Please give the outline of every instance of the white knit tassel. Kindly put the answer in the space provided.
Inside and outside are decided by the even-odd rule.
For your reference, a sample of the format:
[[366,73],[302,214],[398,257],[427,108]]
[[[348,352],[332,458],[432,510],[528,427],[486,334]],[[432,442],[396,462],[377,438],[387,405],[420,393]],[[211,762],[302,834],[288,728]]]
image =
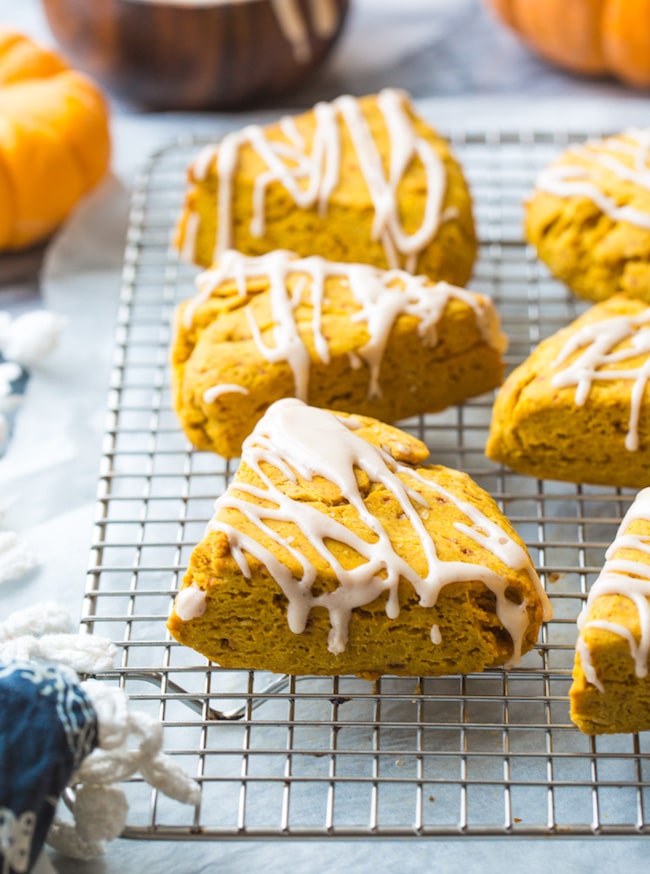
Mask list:
[[[163,730],[160,721],[143,712],[130,711],[128,695],[122,689],[91,679],[80,684],[93,706],[98,720],[98,747],[82,763],[70,783],[75,795],[72,810],[74,822],[67,822],[55,817],[46,842],[63,855],[86,860],[104,853],[103,841],[113,840],[124,830],[128,810],[126,796],[115,784],[139,772],[150,785],[173,799],[190,804],[198,804],[200,797],[200,787],[174,760],[162,752]],[[71,634],[71,618],[54,603],[33,606],[10,615],[0,626],[0,658],[43,659],[65,665],[80,673],[90,674],[113,668],[116,647],[106,639],[88,634]]]
[[0,625],[0,643],[6,640],[27,635],[38,637],[44,634],[59,633],[69,633],[73,631],[73,622],[68,612],[55,602],[41,602],[10,614]]
[[64,665],[79,673],[94,673],[101,670],[111,670],[118,649],[107,639],[99,636],[81,633],[70,633],[73,625],[70,615],[54,603],[43,603],[12,613],[0,626],[0,658],[7,660],[35,660],[48,661]]
[[[125,795],[115,784],[139,772],[146,782],[168,796],[184,803],[197,804],[200,798],[200,788],[172,758],[162,753],[163,731],[159,721],[142,712],[130,712],[128,698],[123,690],[105,685],[97,681],[90,680],[80,684],[92,702],[99,719],[99,747],[84,760],[71,782],[76,797],[72,809],[74,824],[62,822],[56,818],[48,838],[48,843],[60,852],[81,859],[89,859],[104,852],[103,841],[111,841],[121,833],[125,825],[128,806]],[[131,737],[137,740],[135,747],[127,746]]]
[[88,860],[104,854],[105,850],[101,842],[91,843],[83,840],[78,831],[75,824],[65,822],[55,817],[47,836],[47,843],[61,855],[82,860]]
[[200,788],[196,781],[190,778],[179,764],[164,753],[160,752],[149,760],[141,763],[140,771],[145,780],[153,787],[157,789],[167,796],[183,803],[194,805],[198,804],[200,797]]
[[112,840],[118,837],[125,827],[128,810],[128,803],[123,792],[114,786],[96,786],[82,785],[76,790],[73,811],[77,830],[82,839],[90,844],[99,843],[103,840]]
[[65,318],[46,310],[36,310],[26,313],[13,320],[7,318],[7,313],[3,311],[0,326],[0,350],[7,360],[16,362],[25,367],[31,368],[38,364],[54,350],[65,324]]
[[[162,752],[163,734],[161,723],[144,712],[132,712],[128,710],[128,698],[122,690],[105,686],[97,681],[87,681],[81,684],[98,714],[108,714],[104,729],[100,717],[100,747],[85,759],[76,775],[76,780],[80,783],[90,785],[109,785],[128,778],[138,771],[149,784],[171,798],[190,804],[198,803],[200,796],[200,788],[173,759]],[[127,743],[130,736],[140,740],[135,748],[128,748]],[[118,703],[121,695],[124,706]]]
[[[38,560],[27,543],[13,531],[0,531],[0,583],[16,580],[23,576],[37,566]],[[0,424],[0,445],[4,443],[8,433],[8,424],[0,410],[0,416],[3,420]]]

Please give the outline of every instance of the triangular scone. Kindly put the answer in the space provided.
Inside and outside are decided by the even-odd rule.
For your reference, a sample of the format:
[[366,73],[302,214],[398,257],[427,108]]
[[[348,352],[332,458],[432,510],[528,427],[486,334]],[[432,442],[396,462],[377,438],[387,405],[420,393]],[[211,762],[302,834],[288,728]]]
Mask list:
[[510,374],[500,390],[494,407],[486,454],[493,460],[502,462],[517,471],[542,478],[607,485],[638,487],[650,484],[650,349],[650,308],[640,300],[618,295],[594,306],[569,326],[541,343],[526,361]]
[[601,301],[620,291],[647,299],[650,285],[650,187],[647,182],[650,171],[650,129],[636,129],[602,139],[591,139],[580,145],[573,145],[539,174],[534,192],[526,206],[525,235],[552,272],[579,296],[592,301]]
[[314,405],[371,415],[389,422],[421,413],[438,411],[501,385],[503,370],[502,354],[506,344],[493,303],[481,295],[401,271],[383,271],[366,265],[336,264],[317,257],[302,259],[282,250],[254,259],[233,251],[226,253],[215,268],[199,277],[199,294],[178,308],[172,354],[174,406],[184,430],[195,447],[212,450],[226,457],[238,457],[244,439],[272,401],[292,395]]
[[241,466],[226,493],[219,499],[205,538],[195,549],[168,625],[173,637],[225,667],[262,669],[290,674],[427,675],[480,671],[490,666],[515,664],[535,643],[542,619],[549,616],[548,603],[525,547],[492,499],[464,473],[421,463],[429,451],[419,440],[373,419],[339,414],[307,406],[296,399],[283,399],[272,406],[245,443]]
[[446,142],[415,114],[406,94],[389,89],[365,98],[341,97],[330,103],[319,103],[310,112],[264,127],[253,125],[225,136],[218,145],[206,148],[189,167],[189,187],[176,241],[185,258],[207,268],[229,248],[255,256],[277,249],[289,249],[305,256],[317,254],[335,261],[368,263],[383,268],[400,268],[462,285],[469,279],[477,248],[469,191],[460,168]]
[[615,540],[607,552],[605,565],[590,591],[587,602],[578,621],[579,629],[572,685],[570,692],[572,719],[583,732],[595,734],[640,731],[650,729],[650,677],[648,671],[650,660],[650,489],[644,489],[637,496],[621,524]]

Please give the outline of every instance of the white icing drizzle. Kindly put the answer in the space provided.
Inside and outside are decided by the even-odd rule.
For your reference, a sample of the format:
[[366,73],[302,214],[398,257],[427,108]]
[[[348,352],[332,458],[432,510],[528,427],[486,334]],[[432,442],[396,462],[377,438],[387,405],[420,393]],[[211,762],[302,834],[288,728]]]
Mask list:
[[213,161],[217,154],[218,150],[218,145],[210,144],[203,147],[193,160],[192,165],[192,171],[196,178],[201,179],[206,178]]
[[187,262],[192,263],[194,259],[196,247],[196,243],[200,222],[200,215],[196,212],[189,212],[186,219],[183,230],[183,240],[181,250],[181,257]]
[[[363,361],[369,368],[368,396],[373,398],[381,395],[380,374],[382,359],[394,323],[401,315],[408,314],[419,319],[418,332],[424,344],[435,347],[437,340],[437,325],[449,301],[456,298],[471,307],[485,342],[496,348],[503,348],[505,341],[488,317],[488,301],[480,296],[442,282],[434,284],[426,277],[395,270],[385,271],[366,265],[329,262],[317,256],[301,259],[289,252],[279,250],[252,259],[230,250],[213,270],[204,272],[198,279],[199,292],[188,304],[185,311],[185,325],[191,327],[197,308],[206,302],[214,290],[226,280],[236,281],[243,298],[247,279],[268,275],[274,346],[265,344],[250,305],[246,309],[252,337],[261,355],[270,362],[286,361],[293,372],[295,396],[306,401],[308,397],[310,366],[310,354],[298,326],[296,311],[303,298],[308,295],[312,310],[311,331],[316,353],[323,363],[330,361],[330,347],[322,332],[322,319],[325,297],[325,282],[328,277],[343,277],[359,309],[351,315],[352,322],[364,322],[370,338],[350,361],[352,366]],[[292,292],[288,289],[288,276],[302,274]]]
[[198,292],[187,304],[184,314],[184,319],[187,329],[192,326],[196,310],[209,299],[213,292],[223,283],[227,281],[234,281],[238,288],[240,298],[245,301],[247,294],[247,279],[264,275],[266,268],[266,263],[257,258],[258,268],[254,273],[253,269],[246,271],[247,262],[255,259],[247,259],[237,252],[232,250],[224,253],[217,265],[210,269],[201,273],[196,280]]
[[[390,143],[390,166],[387,178],[377,145],[357,99],[344,95],[329,103],[320,103],[314,106],[315,128],[310,152],[293,119],[287,117],[279,123],[287,141],[280,142],[268,139],[264,128],[254,125],[225,136],[218,148],[202,152],[193,166],[193,176],[199,181],[206,178],[216,152],[216,168],[219,181],[217,201],[217,233],[214,255],[216,260],[233,244],[232,213],[233,182],[241,147],[246,143],[256,151],[268,168],[256,178],[252,196],[253,216],[250,229],[253,236],[261,237],[265,230],[265,202],[267,187],[274,182],[281,183],[300,209],[317,207],[321,216],[326,213],[330,198],[339,181],[341,170],[341,118],[348,128],[374,208],[372,238],[381,242],[390,268],[400,267],[400,255],[408,270],[414,271],[419,254],[435,236],[442,221],[455,219],[457,212],[442,209],[446,186],[446,173],[444,164],[431,144],[417,134],[407,111],[408,100],[404,93],[387,88],[378,95],[377,103],[385,121]],[[399,213],[398,190],[405,173],[416,157],[422,162],[426,178],[426,198],[422,224],[412,233],[405,233]]]
[[[398,584],[401,579],[411,583],[424,607],[433,607],[443,587],[452,582],[481,580],[496,597],[497,615],[512,639],[513,649],[509,666],[520,660],[523,635],[528,625],[526,603],[516,604],[506,597],[507,581],[499,574],[485,566],[469,562],[441,560],[423,521],[431,492],[454,503],[471,524],[457,527],[488,548],[511,570],[525,569],[533,580],[538,579],[525,551],[476,508],[462,501],[407,465],[398,463],[384,450],[372,445],[355,433],[359,424],[291,398],[274,402],[244,444],[242,460],[261,480],[259,487],[236,480],[216,503],[209,529],[223,532],[228,538],[231,553],[244,577],[251,575],[245,552],[257,559],[266,567],[288,600],[287,620],[292,632],[303,633],[311,610],[319,605],[327,610],[330,618],[329,649],[334,655],[345,651],[351,612],[387,593],[386,614],[393,619],[399,614]],[[323,477],[338,487],[374,539],[370,542],[314,506],[289,497],[272,482],[265,465],[274,467],[287,479]],[[360,492],[355,471],[364,471],[372,483],[382,484],[399,504],[404,518],[409,520],[427,569],[421,576],[400,553],[377,517],[369,511]],[[289,522],[296,526],[333,572],[339,584],[336,590],[316,595],[311,592],[318,573],[312,562],[292,543],[272,528],[273,521]],[[298,578],[271,549],[224,521],[223,510],[236,509],[265,537],[290,554],[302,570]],[[359,566],[349,569],[343,567],[329,546],[333,542],[343,544],[363,558]],[[541,588],[546,616],[548,602]],[[439,634],[433,627],[432,644]]]
[[[576,386],[575,402],[579,407],[585,404],[594,382],[615,381],[629,381],[633,383],[630,395],[630,413],[627,433],[625,439],[625,448],[631,452],[637,451],[639,447],[638,427],[647,383],[650,378],[650,308],[634,316],[617,316],[586,325],[570,337],[551,366],[556,369],[561,368],[550,380],[554,387]],[[612,366],[640,356],[646,356],[640,365],[627,369]],[[563,368],[565,361],[580,350],[584,350]],[[626,341],[630,341],[626,347],[618,348]]]
[[363,365],[363,361],[357,354],[353,352],[348,352],[348,358],[351,369],[354,370],[360,369]]
[[247,388],[236,384],[228,384],[222,383],[209,388],[203,393],[203,399],[205,403],[212,403],[219,397],[224,394],[235,393],[239,393],[245,395],[249,393]]
[[[604,169],[620,178],[650,190],[650,168],[648,164],[650,156],[650,130],[635,130],[624,131],[624,135],[631,143],[613,136],[599,142],[589,141],[580,148],[573,148],[570,152],[592,166],[558,163],[543,170],[537,179],[536,188],[562,198],[581,197],[591,200],[604,213],[616,221],[624,221],[650,231],[650,213],[628,205],[621,206],[600,188]],[[621,155],[632,158],[632,166],[619,159]]]
[[[650,520],[650,488],[644,488],[638,495],[623,519],[613,542],[606,553],[606,560],[601,572],[591,588],[585,605],[578,618],[579,637],[577,647],[587,682],[593,685],[601,692],[605,691],[602,681],[598,678],[584,634],[587,629],[594,628],[606,630],[625,639],[629,645],[636,676],[642,678],[648,675],[648,658],[650,651],[650,572],[650,564],[638,560],[615,557],[621,549],[631,549],[650,556],[650,536],[627,533],[630,527],[635,520]],[[605,620],[588,620],[589,613],[597,598],[604,595],[618,595],[630,599],[636,607],[641,633],[638,642],[630,629],[621,624]]]
[[460,212],[457,206],[448,206],[442,211],[440,219],[441,224],[447,221],[458,219],[460,216]]
[[597,688],[602,694],[606,689],[599,679],[592,660],[590,650],[582,636],[580,635],[576,643],[576,651],[580,658],[580,662],[583,670],[586,681]]
[[180,590],[175,599],[175,612],[183,622],[198,618],[204,614],[207,606],[207,598],[205,592],[193,582],[191,585]]

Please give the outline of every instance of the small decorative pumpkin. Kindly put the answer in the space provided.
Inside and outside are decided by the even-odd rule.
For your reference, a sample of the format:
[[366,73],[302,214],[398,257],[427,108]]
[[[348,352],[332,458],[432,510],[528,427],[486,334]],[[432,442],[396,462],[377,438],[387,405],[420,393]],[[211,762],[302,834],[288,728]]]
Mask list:
[[101,92],[90,80],[69,68],[59,56],[10,29],[0,27],[0,251],[22,249],[46,239],[64,220],[82,196],[98,183],[108,168],[110,157],[110,143],[107,108]]
[[530,47],[548,60],[570,71],[590,75],[613,75],[629,85],[642,88],[650,88],[650,0],[489,0],[490,4],[504,22],[512,28]]

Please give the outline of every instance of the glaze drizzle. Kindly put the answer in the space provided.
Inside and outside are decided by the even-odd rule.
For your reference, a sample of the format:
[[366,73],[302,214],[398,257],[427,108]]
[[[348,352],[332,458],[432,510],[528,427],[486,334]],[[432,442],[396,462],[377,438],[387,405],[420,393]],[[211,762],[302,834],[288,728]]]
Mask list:
[[248,394],[248,390],[246,388],[236,384],[219,384],[208,389],[204,392],[203,399],[205,403],[212,403],[219,397],[224,394],[235,393],[244,394]]
[[[399,614],[398,584],[401,579],[410,582],[425,607],[434,606],[443,587],[452,582],[480,580],[495,594],[497,616],[512,639],[513,648],[509,666],[520,660],[523,637],[529,622],[525,601],[517,605],[506,596],[508,581],[486,566],[469,562],[441,560],[422,519],[431,500],[441,497],[454,504],[468,520],[455,527],[494,554],[507,568],[526,571],[536,588],[547,619],[550,614],[549,604],[526,551],[475,507],[457,498],[413,467],[396,461],[386,449],[374,446],[355,433],[360,422],[309,406],[292,397],[273,404],[244,443],[242,461],[259,477],[260,486],[236,480],[217,501],[209,529],[226,534],[232,555],[244,577],[251,576],[246,553],[262,562],[288,599],[287,621],[296,635],[304,631],[311,610],[319,605],[328,611],[330,622],[328,649],[336,655],[345,650],[352,610],[367,605],[386,592],[386,614],[393,619]],[[381,484],[399,504],[402,514],[409,522],[428,570],[421,576],[399,552],[379,519],[368,509],[358,486],[357,471],[363,471],[372,483]],[[275,484],[267,469],[269,465],[290,481],[322,477],[337,486],[373,539],[371,543],[314,505],[290,497]],[[318,553],[339,582],[336,590],[316,595],[311,591],[318,574],[315,566],[295,544],[294,538],[283,536],[273,529],[272,521],[291,522]],[[330,547],[332,542],[343,544],[363,559],[355,568],[344,568]],[[224,510],[236,509],[259,533],[260,540],[224,521]],[[261,538],[288,552],[301,569],[298,577],[272,550],[260,542]],[[440,629],[434,625],[431,630],[432,646],[441,643]]]
[[[356,98],[344,95],[330,103],[320,102],[314,108],[315,128],[311,145],[307,144],[292,117],[283,118],[280,123],[285,139],[281,141],[268,139],[264,128],[252,125],[224,137],[220,144],[202,151],[193,165],[193,176],[198,181],[205,179],[213,167],[215,156],[218,181],[217,208],[217,233],[214,254],[215,261],[233,245],[233,223],[232,206],[234,177],[242,147],[247,144],[254,149],[267,167],[256,179],[252,195],[253,216],[249,232],[256,238],[265,233],[265,202],[267,189],[272,183],[280,182],[300,209],[317,208],[320,215],[326,214],[331,196],[340,180],[342,163],[341,124],[347,126],[373,205],[372,239],[380,242],[384,250],[388,266],[393,269],[403,266],[411,272],[415,270],[419,254],[435,236],[441,223],[453,217],[453,213],[442,214],[447,179],[444,164],[431,144],[416,133],[408,111],[408,96],[396,90],[386,88],[377,95],[377,104],[384,119],[389,138],[389,167],[387,173],[376,140]],[[405,231],[399,211],[398,189],[410,165],[417,159],[423,164],[426,180],[426,201],[421,225],[412,234]],[[184,252],[193,251],[195,230],[186,227]]]
[[[536,188],[562,198],[581,197],[590,200],[605,214],[615,221],[623,221],[650,231],[650,213],[628,205],[620,205],[602,190],[603,169],[621,179],[650,190],[650,130],[626,130],[622,136],[626,138],[610,137],[600,141],[589,141],[581,147],[568,150],[570,154],[591,165],[559,163],[552,165],[541,172],[536,183]],[[631,160],[631,165],[622,161],[623,156]]]
[[[234,281],[242,298],[246,300],[246,282],[255,277],[268,276],[274,346],[265,343],[250,306],[246,310],[252,337],[261,355],[268,361],[286,361],[293,372],[295,396],[306,401],[309,395],[310,352],[298,327],[297,310],[305,301],[312,307],[311,332],[317,356],[324,364],[330,361],[330,346],[322,331],[322,318],[327,294],[325,281],[333,276],[345,281],[358,308],[351,316],[351,321],[365,324],[370,339],[357,351],[358,362],[352,359],[351,366],[365,362],[369,369],[368,397],[381,397],[380,372],[383,355],[395,321],[402,315],[410,315],[419,319],[418,332],[424,344],[435,347],[437,340],[437,326],[448,303],[453,299],[461,301],[473,309],[479,329],[487,344],[502,350],[506,342],[490,318],[491,306],[487,298],[443,282],[433,283],[428,278],[397,270],[385,271],[366,265],[330,262],[317,256],[301,259],[291,253],[280,250],[253,259],[232,250],[226,252],[216,267],[201,274],[197,281],[199,292],[187,305],[184,316],[186,327],[191,327],[197,310],[224,281]],[[215,386],[204,393],[204,400],[209,403],[222,393],[222,388]],[[300,275],[291,292],[288,286],[288,277]],[[241,390],[230,386],[226,391]]]
[[[630,526],[637,520],[650,520],[650,488],[644,488],[637,496],[621,523],[615,539],[606,553],[606,561],[600,574],[591,588],[585,605],[578,618],[579,637],[577,647],[586,680],[604,694],[605,688],[594,667],[590,650],[584,636],[586,630],[592,628],[606,630],[623,638],[628,642],[636,676],[642,678],[648,675],[648,658],[650,649],[650,564],[639,560],[617,557],[617,553],[624,548],[650,556],[650,536],[627,533]],[[595,600],[602,595],[617,595],[630,599],[637,609],[641,633],[638,642],[630,629],[621,624],[605,620],[586,620]]]
[[[625,439],[625,448],[631,452],[637,451],[639,447],[638,427],[647,383],[650,378],[650,308],[635,316],[618,316],[584,326],[570,337],[551,366],[558,371],[550,381],[554,387],[576,386],[575,403],[579,406],[585,405],[594,382],[617,381],[629,381],[633,383],[630,395],[630,413],[627,433]],[[643,361],[637,366],[624,369],[613,366],[643,355]],[[580,350],[584,350],[565,366],[567,360]],[[626,347],[620,348],[625,341],[630,341]]]

